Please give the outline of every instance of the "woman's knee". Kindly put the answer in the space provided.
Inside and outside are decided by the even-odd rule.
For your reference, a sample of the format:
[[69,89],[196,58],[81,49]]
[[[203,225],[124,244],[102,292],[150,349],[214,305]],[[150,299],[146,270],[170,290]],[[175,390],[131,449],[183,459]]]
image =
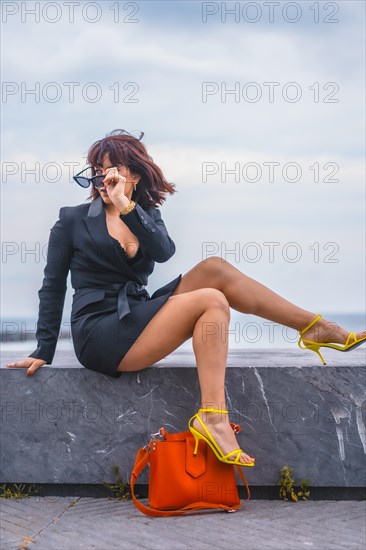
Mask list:
[[218,289],[212,288],[203,288],[196,291],[200,293],[204,301],[206,309],[214,308],[216,309],[220,309],[225,312],[230,317],[230,306],[228,301],[224,293]]
[[204,280],[208,282],[210,287],[212,286],[217,289],[222,288],[226,277],[229,266],[228,262],[219,256],[210,256],[198,264],[201,273]]

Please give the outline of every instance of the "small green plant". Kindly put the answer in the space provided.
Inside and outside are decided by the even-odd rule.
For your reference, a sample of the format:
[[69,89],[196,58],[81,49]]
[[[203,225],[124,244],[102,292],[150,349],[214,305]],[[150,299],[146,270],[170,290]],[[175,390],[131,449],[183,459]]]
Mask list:
[[300,490],[297,495],[303,498],[303,500],[308,500],[309,495],[310,497],[310,492],[308,489],[308,487],[310,483],[311,482],[307,479],[308,480],[302,480],[299,482],[300,488]]
[[24,497],[28,497],[35,496],[39,494],[38,490],[34,484],[27,488],[25,484],[4,484],[0,486],[1,493],[0,494],[0,498],[7,498],[20,499]]
[[107,499],[117,498],[119,500],[127,500],[132,498],[130,491],[129,483],[123,482],[119,474],[119,466],[114,464],[113,468],[113,472],[115,480],[115,484],[109,484],[105,482],[101,484],[109,490],[113,492],[114,496]]
[[281,468],[281,476],[278,482],[280,489],[279,494],[281,498],[285,500],[289,500],[288,494],[294,502],[298,501],[298,498],[293,488],[294,481],[292,477],[293,469],[286,465]]
[[308,479],[299,481],[300,491],[296,494],[294,487],[294,479],[292,478],[293,472],[293,468],[286,465],[281,468],[281,476],[277,484],[280,488],[279,495],[284,500],[289,500],[289,496],[292,501],[296,502],[301,498],[306,501],[310,495],[310,491],[308,489],[310,482]]

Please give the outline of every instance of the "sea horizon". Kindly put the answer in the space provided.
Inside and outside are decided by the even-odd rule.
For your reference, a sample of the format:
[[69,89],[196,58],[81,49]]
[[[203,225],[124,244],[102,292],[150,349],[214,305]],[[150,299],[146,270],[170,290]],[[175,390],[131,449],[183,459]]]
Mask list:
[[[228,338],[229,349],[248,348],[254,349],[259,348],[292,348],[297,342],[299,337],[297,331],[280,324],[252,315],[242,314],[231,309],[231,318],[228,332],[224,325],[207,327],[207,337],[212,330],[221,332],[222,339]],[[33,317],[17,317],[11,318],[6,317],[0,318],[1,324],[1,351],[29,350],[30,354],[37,346],[35,334],[37,319]],[[351,332],[358,332],[366,330],[366,312],[353,312],[343,313],[321,312],[322,316],[331,322],[338,324]],[[58,340],[57,349],[72,350],[73,346],[69,318],[63,318],[61,324],[60,335]],[[179,349],[192,349],[192,338],[180,345]]]

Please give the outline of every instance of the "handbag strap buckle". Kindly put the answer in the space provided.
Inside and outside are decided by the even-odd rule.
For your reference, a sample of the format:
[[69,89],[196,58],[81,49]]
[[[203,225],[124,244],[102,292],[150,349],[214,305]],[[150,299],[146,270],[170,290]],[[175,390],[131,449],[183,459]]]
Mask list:
[[162,426],[158,432],[150,435],[151,440],[156,440],[160,438],[165,438],[166,431]]
[[230,422],[230,424],[235,434],[239,433],[241,430],[241,429],[240,425],[236,424]]

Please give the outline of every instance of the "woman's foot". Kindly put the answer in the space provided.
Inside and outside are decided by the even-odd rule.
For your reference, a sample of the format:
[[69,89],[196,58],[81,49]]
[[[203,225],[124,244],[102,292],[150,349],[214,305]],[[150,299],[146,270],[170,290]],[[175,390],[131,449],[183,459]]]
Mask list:
[[[228,415],[219,413],[201,413],[199,415],[224,455],[228,454],[230,452],[239,448],[240,446],[232,429],[229,422]],[[255,458],[243,452],[240,454],[240,462],[247,463],[255,462]],[[207,436],[207,435],[199,421],[195,418],[193,421],[193,427],[202,434]],[[234,461],[239,453],[236,453],[227,458]]]
[[[347,331],[335,323],[321,318],[309,329],[301,335],[304,340],[309,340],[314,342],[333,343],[345,344],[350,331]],[[356,334],[357,340],[365,336],[366,332],[365,331]],[[354,339],[351,339],[349,343],[353,343]]]

